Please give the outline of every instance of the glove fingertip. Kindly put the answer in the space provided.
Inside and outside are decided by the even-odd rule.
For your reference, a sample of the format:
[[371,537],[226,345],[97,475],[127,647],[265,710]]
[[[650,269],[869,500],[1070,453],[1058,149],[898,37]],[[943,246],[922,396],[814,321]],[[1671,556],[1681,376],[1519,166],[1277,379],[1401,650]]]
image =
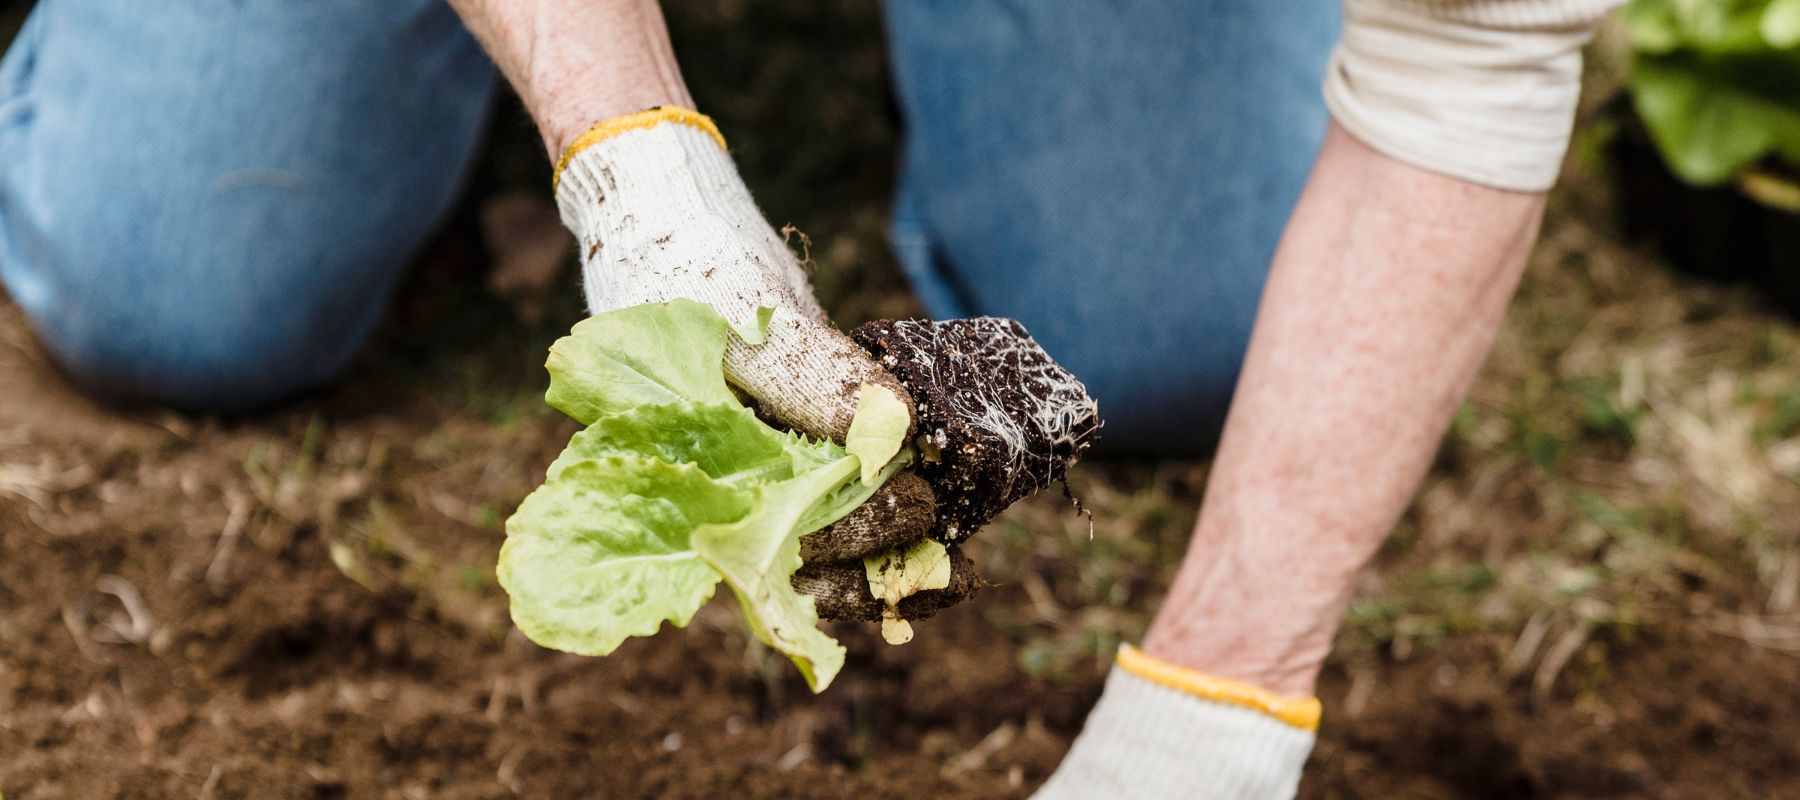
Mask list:
[[[865,572],[859,563],[806,564],[792,578],[792,584],[797,590],[814,598],[817,611],[824,620],[874,622],[882,619],[882,604],[869,591]],[[952,566],[950,584],[944,589],[923,591],[901,600],[899,604],[900,617],[910,620],[925,619],[972,596],[989,585],[976,572],[972,561],[957,547],[949,550]]]
[[898,472],[866,501],[840,520],[801,539],[801,559],[807,563],[859,562],[864,557],[925,536],[935,521],[936,509],[935,497],[928,483],[911,472]]

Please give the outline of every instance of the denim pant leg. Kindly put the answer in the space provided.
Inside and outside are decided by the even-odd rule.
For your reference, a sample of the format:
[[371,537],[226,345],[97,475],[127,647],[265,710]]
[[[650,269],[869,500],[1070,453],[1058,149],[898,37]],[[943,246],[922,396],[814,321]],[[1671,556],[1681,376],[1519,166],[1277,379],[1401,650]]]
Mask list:
[[893,237],[904,266],[933,316],[999,315],[1016,317],[1094,392],[1106,423],[1101,446],[1116,450],[1190,454],[1211,446],[1223,421],[1273,249],[1321,142],[1327,116],[1318,89],[1339,24],[1338,0],[1133,0],[1099,3],[1082,0],[891,0],[886,4],[895,79],[907,127]]
[[442,0],[200,0],[166,3],[137,0],[40,0],[0,67],[0,278],[55,358],[77,379],[101,392],[193,408],[239,408],[264,404],[320,384],[344,368],[377,319],[409,259],[448,211],[473,159],[496,76],[489,61]]

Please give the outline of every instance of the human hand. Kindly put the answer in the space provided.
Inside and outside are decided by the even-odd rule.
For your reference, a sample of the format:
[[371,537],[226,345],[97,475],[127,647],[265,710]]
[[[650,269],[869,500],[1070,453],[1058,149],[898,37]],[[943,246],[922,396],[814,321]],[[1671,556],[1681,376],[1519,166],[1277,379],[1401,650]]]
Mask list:
[[906,401],[906,390],[827,320],[798,261],[756,208],[710,119],[687,109],[663,107],[612,119],[591,128],[568,147],[558,168],[556,192],[562,218],[578,239],[587,299],[593,313],[681,297],[707,303],[726,318],[738,334],[728,345],[725,368],[729,381],[760,403],[765,414],[810,435],[843,442],[864,385],[881,385]]
[[[794,587],[814,597],[822,618],[871,622],[883,619],[884,604],[871,593],[863,559],[917,541],[930,533],[937,519],[935,495],[927,482],[912,472],[897,473],[862,505],[831,526],[801,539],[802,568],[793,578]],[[950,584],[943,589],[922,591],[901,600],[898,606],[899,617],[909,620],[925,618],[972,595],[981,585],[970,560],[959,547],[948,550],[951,563]]]
[[1313,746],[1320,713],[1319,701],[1310,697],[1282,696],[1257,686],[1192,670],[1126,646],[1121,648],[1102,695],[1068,754],[1033,800],[1077,800],[1102,796],[1133,800],[1159,800],[1178,797],[1203,797],[1215,800],[1284,800],[1294,797],[1304,763]]
[[[763,414],[804,433],[843,442],[867,386],[885,387],[916,416],[908,390],[826,318],[797,259],[756,208],[711,120],[689,109],[664,107],[615,118],[590,128],[570,145],[558,167],[556,191],[563,220],[577,237],[587,298],[594,313],[680,297],[706,302],[722,314],[737,332],[727,346],[725,373],[730,382],[759,403]],[[926,537],[936,517],[932,489],[917,476],[901,473],[845,518],[802,539],[801,555],[806,567],[793,579],[797,588],[815,597],[822,618],[878,620],[882,606],[870,592],[862,558]],[[951,586],[909,598],[901,612],[922,615],[967,596],[978,583],[967,558],[954,552]]]

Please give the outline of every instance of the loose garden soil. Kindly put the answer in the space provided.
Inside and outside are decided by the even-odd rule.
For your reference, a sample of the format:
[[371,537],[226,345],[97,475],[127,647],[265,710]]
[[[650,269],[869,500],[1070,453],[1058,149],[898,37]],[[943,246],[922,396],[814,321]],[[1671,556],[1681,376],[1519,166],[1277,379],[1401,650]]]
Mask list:
[[[500,539],[488,501],[517,501],[570,431],[554,414],[497,422],[467,403],[446,401],[442,383],[390,368],[407,354],[380,348],[341,389],[274,412],[227,421],[95,406],[63,382],[29,339],[19,312],[0,304],[0,675],[0,787],[8,798],[487,797],[1023,797],[1053,769],[1101,686],[1100,662],[1058,681],[1022,670],[1018,642],[998,632],[991,611],[1031,613],[1024,575],[988,575],[1000,585],[920,626],[917,641],[899,648],[882,646],[869,624],[839,628],[853,654],[841,678],[824,696],[810,697],[786,665],[751,646],[729,604],[713,603],[688,630],[630,642],[608,659],[544,652],[512,632],[490,571]],[[1794,658],[1672,623],[1610,646],[1616,670],[1602,685],[1559,685],[1546,695],[1495,674],[1510,639],[1473,637],[1403,663],[1334,664],[1325,678],[1326,724],[1302,794],[1309,797],[1615,797],[1792,796],[1800,793],[1800,723],[1789,711],[1800,687]]]
[[[925,622],[910,645],[885,647],[869,623],[833,629],[852,651],[844,672],[823,696],[810,696],[786,661],[753,646],[729,600],[707,606],[688,629],[630,641],[610,658],[583,658],[536,649],[512,630],[492,574],[502,521],[568,439],[574,425],[541,403],[543,352],[576,316],[573,278],[500,264],[496,272],[546,276],[513,317],[452,289],[481,286],[489,259],[452,240],[426,263],[465,262],[460,272],[417,278],[378,340],[337,389],[264,413],[224,419],[95,406],[47,365],[16,308],[0,296],[0,791],[10,800],[117,798],[1023,798],[1053,770],[1099,691],[1111,640],[1088,630],[1132,630],[1153,609],[1190,525],[1203,471],[1086,459],[1074,477],[1097,518],[1048,545],[1072,510],[1053,492],[1026,501],[964,547],[993,587]],[[1300,794],[1309,798],[1637,798],[1800,797],[1800,671],[1792,611],[1731,531],[1742,519],[1697,505],[1674,512],[1685,539],[1659,550],[1654,589],[1627,595],[1626,620],[1560,628],[1526,649],[1533,625],[1475,626],[1341,649],[1323,676],[1324,727]],[[814,281],[841,322],[917,314],[881,244],[895,152],[877,6],[867,0],[665,4],[697,103],[720,120],[764,209],[815,232],[824,263]],[[1515,323],[1479,388],[1470,430],[1454,434],[1402,540],[1379,559],[1368,591],[1456,568],[1580,556],[1543,472],[1559,439],[1531,426],[1579,417],[1580,397],[1540,376],[1595,369],[1584,331],[1679,330],[1703,354],[1777,334],[1742,304],[1659,277],[1572,226],[1550,227]],[[501,189],[542,206],[549,175],[530,125],[516,112],[499,120],[479,193]],[[1640,489],[1619,451],[1584,444],[1555,480],[1617,499]],[[1407,620],[1501,593],[1432,582]],[[1661,401],[1651,425],[1707,434],[1681,395]],[[1684,352],[1670,336],[1649,348],[1652,376]],[[1713,409],[1730,409],[1732,365],[1717,365]],[[1680,482],[1713,463],[1648,461]],[[1758,516],[1792,535],[1792,503]],[[1489,437],[1510,402],[1535,403],[1516,416]]]

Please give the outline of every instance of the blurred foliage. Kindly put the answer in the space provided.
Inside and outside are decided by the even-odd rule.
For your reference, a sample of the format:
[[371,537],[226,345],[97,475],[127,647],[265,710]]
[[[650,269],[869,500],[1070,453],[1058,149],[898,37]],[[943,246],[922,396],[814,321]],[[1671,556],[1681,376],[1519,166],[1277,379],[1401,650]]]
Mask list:
[[1697,185],[1717,185],[1749,169],[1778,162],[1789,174],[1800,174],[1800,0],[1635,0],[1624,13],[1633,53],[1630,87],[1637,108],[1668,164],[1682,179]]

